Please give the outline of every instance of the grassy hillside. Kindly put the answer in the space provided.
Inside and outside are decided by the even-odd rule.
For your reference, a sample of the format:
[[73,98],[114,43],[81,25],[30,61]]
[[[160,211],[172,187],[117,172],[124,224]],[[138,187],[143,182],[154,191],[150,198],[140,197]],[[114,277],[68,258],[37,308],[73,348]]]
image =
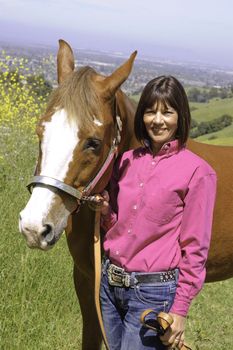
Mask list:
[[[192,118],[199,122],[204,121],[209,121],[219,117],[224,114],[228,114],[233,116],[233,98],[226,99],[213,99],[206,103],[200,104],[202,103],[190,103],[191,107],[198,108],[191,112]],[[198,141],[207,143],[211,144],[220,145],[233,146],[233,124],[217,132],[201,136],[195,139]]]
[[191,108],[193,107],[197,108],[196,110],[192,111],[192,116],[195,120],[200,121],[208,121],[218,117],[224,114],[228,114],[233,115],[233,98],[227,98],[225,99],[213,99],[211,100],[207,103],[190,103]]

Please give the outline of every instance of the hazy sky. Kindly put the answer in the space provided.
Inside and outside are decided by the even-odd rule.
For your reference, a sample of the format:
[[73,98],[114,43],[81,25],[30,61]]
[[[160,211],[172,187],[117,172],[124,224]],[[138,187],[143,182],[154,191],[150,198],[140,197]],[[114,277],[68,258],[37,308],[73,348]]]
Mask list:
[[0,41],[12,41],[21,43],[46,44],[56,46],[58,38],[63,38],[71,43],[72,47],[117,51],[128,54],[138,48],[140,55],[148,55],[173,59],[209,62],[233,67],[233,0],[122,0],[0,0]]

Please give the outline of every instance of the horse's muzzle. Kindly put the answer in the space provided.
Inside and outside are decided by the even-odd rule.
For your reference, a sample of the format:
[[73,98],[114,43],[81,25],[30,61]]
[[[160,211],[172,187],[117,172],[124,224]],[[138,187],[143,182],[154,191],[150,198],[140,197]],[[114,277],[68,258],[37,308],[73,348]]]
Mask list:
[[24,236],[26,240],[27,244],[30,248],[38,248],[44,250],[48,250],[52,248],[56,242],[57,240],[54,228],[52,224],[39,225],[31,224],[33,223],[24,222],[21,215],[20,214],[19,221],[19,230]]

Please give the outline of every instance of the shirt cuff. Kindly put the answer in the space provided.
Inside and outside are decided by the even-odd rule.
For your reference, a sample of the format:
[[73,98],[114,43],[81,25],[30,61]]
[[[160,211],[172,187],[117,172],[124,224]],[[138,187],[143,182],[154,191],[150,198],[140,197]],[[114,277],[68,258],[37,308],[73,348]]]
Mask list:
[[104,215],[101,215],[100,220],[100,224],[102,228],[106,231],[107,231],[114,225],[117,220],[117,216],[115,212],[114,213],[112,209],[110,209],[108,214]]
[[185,317],[187,316],[189,308],[191,304],[191,299],[190,301],[179,299],[175,299],[175,300],[170,310],[171,313],[177,314],[182,316]]

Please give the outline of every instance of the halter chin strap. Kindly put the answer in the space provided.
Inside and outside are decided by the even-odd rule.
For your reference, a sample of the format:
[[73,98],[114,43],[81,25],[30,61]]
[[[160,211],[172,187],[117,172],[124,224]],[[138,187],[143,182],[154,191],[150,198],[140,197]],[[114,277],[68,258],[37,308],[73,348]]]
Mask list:
[[121,140],[121,136],[122,124],[120,117],[116,115],[116,129],[115,136],[113,140],[112,145],[107,156],[107,157],[102,166],[96,175],[87,185],[83,190],[79,190],[61,181],[48,176],[41,175],[33,176],[27,187],[31,194],[31,188],[39,184],[46,186],[50,186],[57,189],[62,191],[76,198],[79,202],[88,201],[95,201],[99,202],[99,199],[94,196],[90,196],[91,192],[108,168],[113,160],[117,157],[118,153],[118,146]]

